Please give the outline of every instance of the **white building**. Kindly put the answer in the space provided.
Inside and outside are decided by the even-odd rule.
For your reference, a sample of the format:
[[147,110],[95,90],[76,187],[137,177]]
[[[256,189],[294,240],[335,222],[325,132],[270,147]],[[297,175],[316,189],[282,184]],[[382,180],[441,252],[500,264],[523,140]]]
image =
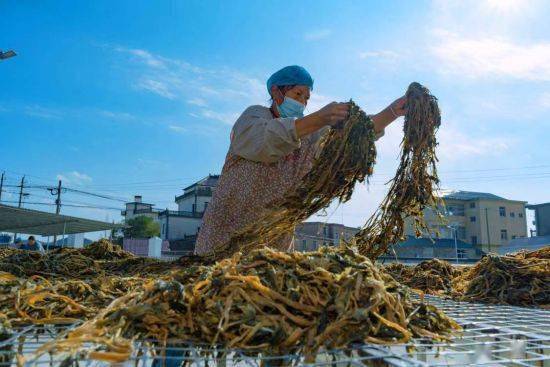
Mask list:
[[212,199],[212,195],[220,175],[208,175],[207,177],[183,189],[184,193],[174,198],[178,206],[178,211],[168,210],[161,211],[158,215],[161,231],[161,238],[173,242],[181,242],[176,246],[171,246],[172,250],[180,250],[180,248],[172,248],[173,247],[184,247],[186,249],[194,245],[195,240],[201,225],[203,216],[208,204]]
[[137,216],[145,216],[150,217],[156,221],[158,221],[158,215],[160,210],[153,208],[154,204],[144,203],[142,200],[142,195],[134,195],[134,201],[125,204],[125,210],[121,210],[121,214],[125,219],[126,221],[133,218]]

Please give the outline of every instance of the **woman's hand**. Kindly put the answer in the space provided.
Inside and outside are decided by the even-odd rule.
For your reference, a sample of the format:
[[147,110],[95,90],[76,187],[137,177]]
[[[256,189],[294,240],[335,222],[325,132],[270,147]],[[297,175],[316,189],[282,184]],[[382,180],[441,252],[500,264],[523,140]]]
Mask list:
[[295,125],[298,138],[301,138],[318,130],[326,126],[333,126],[346,119],[349,115],[350,103],[342,103],[332,102],[318,111],[304,117],[296,120]]
[[321,120],[325,126],[332,125],[332,126],[344,120],[349,116],[350,103],[342,103],[332,102],[327,105],[316,112]]
[[402,96],[391,103],[389,107],[393,112],[394,113],[396,118],[403,116],[406,114],[406,104],[407,100],[405,96]]
[[407,100],[405,96],[402,96],[394,101],[387,107],[383,110],[377,114],[371,116],[374,123],[375,131],[380,134],[385,128],[387,126],[398,118],[406,114],[406,104]]

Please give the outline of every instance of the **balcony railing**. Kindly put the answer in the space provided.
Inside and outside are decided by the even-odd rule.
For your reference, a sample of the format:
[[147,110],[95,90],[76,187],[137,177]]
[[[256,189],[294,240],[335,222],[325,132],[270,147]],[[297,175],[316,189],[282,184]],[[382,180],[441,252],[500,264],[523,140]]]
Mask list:
[[181,216],[195,218],[202,218],[202,217],[204,213],[202,212],[181,211],[171,210],[164,210],[159,212],[159,216]]

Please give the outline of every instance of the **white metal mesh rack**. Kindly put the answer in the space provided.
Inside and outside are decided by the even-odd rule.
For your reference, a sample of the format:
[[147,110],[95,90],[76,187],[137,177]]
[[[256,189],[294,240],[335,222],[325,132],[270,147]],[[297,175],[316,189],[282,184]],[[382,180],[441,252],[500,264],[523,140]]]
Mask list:
[[[149,367],[201,366],[201,367],[302,365],[307,366],[362,366],[366,365],[413,366],[464,366],[469,365],[492,366],[533,366],[550,367],[550,310],[456,302],[428,296],[425,301],[435,304],[460,323],[464,329],[445,343],[435,343],[429,340],[417,339],[408,344],[384,346],[370,344],[364,345],[355,345],[344,349],[320,352],[314,363],[306,363],[301,355],[290,355],[270,357],[260,355],[248,356],[236,350],[221,350],[180,342],[173,342],[165,351],[153,346],[148,341],[137,341],[134,356],[122,366]],[[21,329],[9,340],[0,343],[0,365],[15,365],[16,359],[13,352],[20,353],[27,358],[26,366],[58,366],[62,367],[75,366],[100,366],[106,364],[88,359],[84,356],[44,355],[38,358],[32,357],[37,348],[63,332],[64,327],[34,326]]]

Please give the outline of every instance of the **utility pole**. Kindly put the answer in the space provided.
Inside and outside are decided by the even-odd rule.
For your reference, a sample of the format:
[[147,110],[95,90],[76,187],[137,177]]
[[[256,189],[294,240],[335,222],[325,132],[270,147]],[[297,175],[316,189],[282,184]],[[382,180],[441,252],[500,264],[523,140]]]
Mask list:
[[488,208],[485,208],[486,227],[487,232],[488,244],[488,250],[490,253],[491,249],[491,243],[490,234],[489,225],[488,212]]
[[3,188],[3,184],[4,180],[5,172],[3,172],[0,179],[0,203],[1,201],[2,192]]
[[[59,215],[61,206],[61,190],[62,182],[60,179],[58,182],[58,186],[56,190],[57,197],[55,202],[56,204],[56,214]],[[57,234],[54,234],[53,240],[53,244],[55,247],[57,239]],[[54,189],[50,190],[52,195],[54,195]]]
[[[23,176],[21,180],[21,182],[19,186],[20,188],[18,204],[18,208],[21,208],[22,206],[23,191],[24,187],[25,176]],[[15,242],[17,237],[17,233],[14,233],[14,244]]]

